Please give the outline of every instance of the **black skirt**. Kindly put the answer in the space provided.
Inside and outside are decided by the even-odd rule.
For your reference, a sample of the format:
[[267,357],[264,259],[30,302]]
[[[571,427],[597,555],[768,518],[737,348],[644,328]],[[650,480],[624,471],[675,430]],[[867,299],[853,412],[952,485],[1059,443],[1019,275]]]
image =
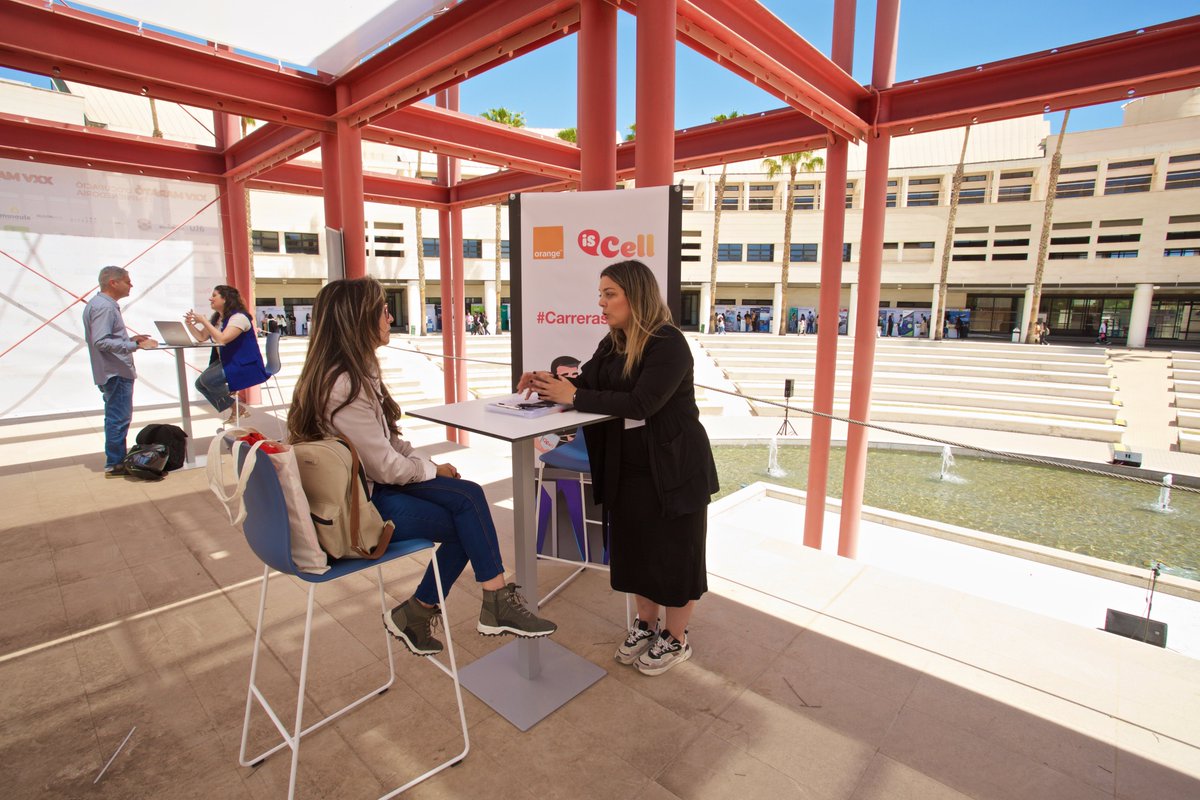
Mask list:
[[622,435],[620,467],[616,497],[604,508],[609,527],[611,585],[614,590],[641,595],[663,606],[680,607],[701,597],[707,590],[705,546],[707,527],[707,508],[670,519],[664,518],[648,462],[645,426],[623,431]]

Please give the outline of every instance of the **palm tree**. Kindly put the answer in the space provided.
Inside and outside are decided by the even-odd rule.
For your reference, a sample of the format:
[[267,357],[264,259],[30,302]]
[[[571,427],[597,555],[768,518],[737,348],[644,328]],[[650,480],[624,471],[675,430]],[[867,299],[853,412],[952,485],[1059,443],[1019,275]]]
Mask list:
[[557,132],[557,137],[565,141],[572,143],[577,143],[577,130],[574,126],[570,128],[564,129]]
[[[714,216],[711,255],[710,296],[710,303],[708,311],[709,329],[710,333],[715,329],[715,310],[717,291],[717,279],[719,234],[720,220],[726,183],[726,164],[722,162],[722,170],[716,188],[714,202]],[[712,122],[721,122],[738,117],[740,113],[736,110],[726,114],[719,114],[712,117]]]
[[790,252],[794,206],[794,193],[796,177],[798,172],[810,173],[824,167],[824,158],[813,155],[812,151],[802,151],[795,153],[784,154],[776,158],[765,159],[762,163],[767,172],[769,178],[774,178],[787,167],[789,174],[786,196],[783,249],[781,275],[782,297],[782,307],[777,315],[779,335],[787,335],[786,319],[787,297],[790,263]]
[[623,137],[625,142],[632,141],[636,139],[636,123],[628,125],[629,132]]
[[[494,312],[490,319],[497,333],[500,333],[501,320],[502,274],[501,265],[502,209],[503,203],[497,203],[495,210],[495,278],[496,306],[489,311]],[[525,128],[525,120],[522,112],[513,112],[503,107],[500,107],[483,112],[482,116],[491,121],[517,128]],[[574,134],[575,128],[569,130]]]
[[950,263],[956,217],[959,204],[964,173],[965,156],[971,127],[969,123],[964,130],[964,140],[958,164],[952,179],[950,203],[938,290],[938,296],[936,314],[931,322],[934,340],[940,340],[944,329],[949,263]]
[[1036,265],[1034,285],[1030,306],[1026,311],[1027,321],[1026,343],[1035,343],[1035,328],[1039,311],[1044,271],[1052,222],[1053,208],[1061,166],[1063,141],[1071,109],[1066,109],[1060,130],[1055,152],[1052,159],[1044,210],[1043,225],[1039,242],[1039,247]]
[[152,119],[152,137],[157,138],[163,138],[164,134],[160,128],[155,98],[151,97],[149,99],[149,107]]
[[[415,231],[419,293],[419,314],[418,335],[423,336],[427,335],[425,316],[427,290],[423,243],[422,208],[418,206],[415,211]],[[416,150],[416,178],[421,180],[422,162],[422,151]]]

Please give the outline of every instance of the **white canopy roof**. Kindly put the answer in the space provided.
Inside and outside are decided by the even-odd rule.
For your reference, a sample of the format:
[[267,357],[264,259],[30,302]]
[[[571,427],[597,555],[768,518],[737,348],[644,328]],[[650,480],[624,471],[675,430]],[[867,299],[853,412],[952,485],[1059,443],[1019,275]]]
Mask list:
[[336,75],[346,72],[368,55],[428,18],[435,12],[454,4],[454,0],[249,0],[88,0],[89,6],[209,41],[217,42],[292,64],[305,66]]

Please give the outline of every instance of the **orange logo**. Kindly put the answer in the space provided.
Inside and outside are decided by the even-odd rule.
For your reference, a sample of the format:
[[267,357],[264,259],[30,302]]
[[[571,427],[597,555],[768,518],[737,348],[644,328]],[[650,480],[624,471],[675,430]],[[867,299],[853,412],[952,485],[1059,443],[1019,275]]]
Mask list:
[[562,226],[536,226],[532,228],[533,249],[533,260],[552,259],[564,259],[564,230]]

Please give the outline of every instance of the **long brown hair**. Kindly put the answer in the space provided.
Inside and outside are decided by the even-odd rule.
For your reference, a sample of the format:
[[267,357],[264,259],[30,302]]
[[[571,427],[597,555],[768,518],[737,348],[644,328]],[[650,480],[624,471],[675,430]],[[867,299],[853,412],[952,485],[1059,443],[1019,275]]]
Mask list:
[[[372,277],[350,280],[343,279],[330,282],[318,292],[312,307],[308,353],[297,384],[288,416],[289,439],[293,442],[311,441],[336,435],[331,425],[333,416],[364,391],[370,391],[380,405],[389,432],[398,434],[399,407],[380,380],[380,369],[376,350],[379,346],[379,322],[386,303],[385,293],[381,284]],[[343,373],[350,381],[349,397],[335,409],[329,407],[333,384]],[[375,396],[374,387],[377,381],[381,392]]]
[[638,260],[629,260],[611,264],[601,272],[601,277],[608,277],[624,291],[631,314],[629,323],[624,330],[614,328],[610,329],[609,337],[615,352],[626,356],[622,375],[627,378],[640,361],[647,343],[663,325],[673,325],[671,313],[661,294],[657,280],[650,268]]
[[224,299],[224,312],[214,312],[209,321],[215,326],[219,320],[227,320],[235,313],[240,312],[249,317],[251,316],[237,288],[227,285],[216,285],[213,291]]

